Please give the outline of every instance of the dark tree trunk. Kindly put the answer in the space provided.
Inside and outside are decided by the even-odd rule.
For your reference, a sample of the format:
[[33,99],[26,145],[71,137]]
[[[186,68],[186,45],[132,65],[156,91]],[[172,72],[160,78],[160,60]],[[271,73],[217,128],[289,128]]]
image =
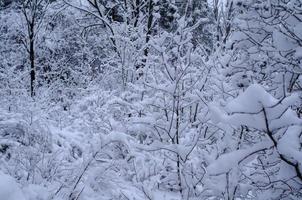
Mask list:
[[134,23],[134,27],[137,27],[139,19],[140,8],[139,4],[140,6],[140,0],[135,0],[135,3],[134,8],[135,6],[134,15],[135,20]]
[[35,97],[35,82],[36,78],[35,59],[34,40],[34,26],[32,25],[30,25],[30,33],[29,37],[30,41],[29,55],[30,59],[30,90],[32,98],[34,95]]
[[[150,37],[152,32],[153,16],[153,11],[154,5],[153,0],[149,0],[148,9],[148,16],[147,25],[146,36],[146,40],[145,42],[147,45],[150,40]],[[138,79],[143,76],[143,74],[142,70],[146,64],[147,60],[147,57],[149,52],[149,48],[147,46],[144,50],[144,56],[142,60],[142,63],[136,67],[139,72],[139,74]]]
[[[147,29],[146,38],[146,45],[149,42],[151,33],[152,31],[153,15],[153,9],[154,5],[153,0],[149,0],[148,13]],[[146,48],[144,52],[144,56],[147,57],[148,55],[148,48]]]

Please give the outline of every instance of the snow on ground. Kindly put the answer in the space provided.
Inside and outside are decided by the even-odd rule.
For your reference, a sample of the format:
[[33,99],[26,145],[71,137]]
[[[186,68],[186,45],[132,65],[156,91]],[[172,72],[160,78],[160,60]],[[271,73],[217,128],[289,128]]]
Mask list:
[[16,182],[14,178],[0,171],[0,199],[3,200],[26,200],[22,191],[19,184]]

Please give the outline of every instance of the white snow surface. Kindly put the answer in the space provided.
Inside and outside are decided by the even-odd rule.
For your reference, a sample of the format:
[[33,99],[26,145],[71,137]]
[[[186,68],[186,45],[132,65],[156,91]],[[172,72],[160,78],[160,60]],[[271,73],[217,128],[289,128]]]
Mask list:
[[299,138],[302,132],[302,127],[300,126],[292,126],[288,128],[286,132],[283,136],[279,141],[278,145],[278,149],[280,153],[293,159],[297,161],[302,165],[302,152],[300,151],[301,147],[301,142],[300,138]]
[[239,127],[239,126],[243,125],[254,128],[258,130],[265,131],[267,130],[266,122],[264,116],[264,111],[266,112],[266,116],[268,121],[269,128],[273,130],[292,125],[302,125],[302,120],[296,116],[295,112],[289,108],[298,100],[298,96],[294,94],[280,101],[275,98],[267,92],[266,92],[264,88],[257,84],[253,84],[245,90],[245,92],[241,94],[230,102],[222,109],[218,106],[214,104],[210,105],[211,115],[212,121],[216,123],[220,122],[228,124]]
[[14,178],[0,171],[0,199],[3,200],[26,200],[21,190],[19,185],[15,180]]
[[264,141],[264,142],[259,143],[250,148],[242,149],[234,151],[221,155],[217,160],[210,164],[207,168],[207,172],[211,175],[215,175],[219,174],[226,173],[237,166],[242,162],[248,157],[253,154],[263,149],[269,148],[272,146],[272,142],[268,141]]

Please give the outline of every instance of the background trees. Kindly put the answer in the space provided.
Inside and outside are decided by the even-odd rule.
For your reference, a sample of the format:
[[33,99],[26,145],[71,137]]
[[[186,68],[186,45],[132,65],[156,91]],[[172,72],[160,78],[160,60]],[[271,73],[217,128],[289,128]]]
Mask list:
[[21,11],[23,15],[25,24],[27,31],[26,38],[23,39],[23,42],[27,52],[28,52],[29,56],[30,70],[30,93],[32,97],[35,95],[35,91],[36,73],[36,56],[35,47],[37,40],[38,34],[40,27],[43,22],[44,15],[45,15],[48,4],[48,2],[47,1],[39,0],[35,0],[33,1],[25,1],[21,2]]
[[238,83],[238,87],[243,87],[253,80],[260,82],[273,88],[278,84],[278,95],[283,96],[295,90],[299,90],[299,71],[301,67],[299,63],[300,59],[298,55],[300,47],[300,25],[301,23],[300,2],[296,1],[282,1],[262,2],[252,1],[244,2],[238,0],[234,6],[234,12],[239,16],[234,19],[233,33],[229,42],[229,46],[233,51],[232,58],[227,61],[232,71],[227,73],[231,76],[244,76],[245,83]]

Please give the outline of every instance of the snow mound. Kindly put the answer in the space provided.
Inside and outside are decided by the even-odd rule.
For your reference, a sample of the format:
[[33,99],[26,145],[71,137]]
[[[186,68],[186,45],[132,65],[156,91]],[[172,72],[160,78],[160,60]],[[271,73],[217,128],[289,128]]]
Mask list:
[[226,111],[229,112],[243,112],[250,113],[257,112],[261,111],[263,107],[269,107],[274,105],[279,101],[273,97],[268,93],[260,85],[256,84],[253,84],[247,88],[244,93],[243,93],[229,103],[226,107]]
[[25,200],[24,196],[17,182],[11,176],[7,175],[0,171],[0,199],[7,200]]
[[266,92],[264,88],[257,84],[253,84],[247,88],[244,92],[237,97],[231,101],[223,108],[219,107],[213,103],[210,106],[211,118],[214,123],[219,123],[219,122],[239,127],[239,126],[243,125],[257,129],[257,130],[266,131],[267,127],[266,120],[264,115],[266,115],[269,128],[272,130],[277,130],[281,128],[293,125],[302,125],[302,121],[290,107],[295,104],[296,101],[298,101],[298,95],[294,94],[283,99],[279,100],[275,98],[267,92]]
[[264,141],[264,142],[254,145],[254,146],[247,149],[238,150],[221,155],[217,160],[210,164],[207,168],[207,172],[211,175],[226,173],[235,167],[236,167],[248,157],[257,152],[271,147],[272,143],[268,141]]
[[288,128],[283,137],[279,140],[278,147],[279,152],[284,155],[293,159],[300,163],[300,166],[302,163],[302,154],[300,149],[301,147],[300,140],[300,136],[302,132],[302,127],[298,126],[292,126]]

